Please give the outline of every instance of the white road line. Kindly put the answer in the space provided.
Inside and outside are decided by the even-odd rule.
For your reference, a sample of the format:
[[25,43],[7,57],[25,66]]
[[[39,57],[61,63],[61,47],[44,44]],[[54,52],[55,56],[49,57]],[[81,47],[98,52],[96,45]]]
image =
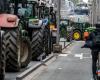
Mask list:
[[61,54],[58,56],[62,56],[65,57],[69,55],[67,54]]
[[78,58],[83,59],[83,53],[79,54],[75,54],[74,57],[80,57]]
[[83,53],[81,53],[80,59],[83,59]]
[[82,54],[75,54],[74,57],[79,57],[81,59],[85,59],[92,58],[91,54],[89,57],[84,57],[84,53],[80,53]]
[[80,57],[78,58],[83,59],[83,54],[75,54],[74,57]]

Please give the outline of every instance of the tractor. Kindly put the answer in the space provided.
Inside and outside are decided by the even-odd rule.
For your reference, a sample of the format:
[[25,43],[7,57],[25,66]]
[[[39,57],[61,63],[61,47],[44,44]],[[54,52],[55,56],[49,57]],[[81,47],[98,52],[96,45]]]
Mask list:
[[[1,0],[0,5],[0,22],[1,20],[0,27],[0,63],[0,79],[3,80],[4,80],[5,70],[8,71],[14,71],[12,72],[20,71],[21,68],[23,68],[27,67],[31,60],[41,60],[41,58],[43,59],[52,52],[52,48],[54,41],[55,37],[51,35],[53,35],[53,31],[56,32],[55,25],[56,24],[55,21],[56,20],[55,13],[53,13],[53,7],[47,7],[45,3],[44,2],[40,2],[35,0],[7,0]],[[49,10],[48,16],[46,15],[46,11]]]
[[[19,11],[18,6],[19,8],[21,7],[22,7],[22,10],[26,10],[24,9],[25,5],[24,4],[23,6],[24,2],[23,0],[23,5],[21,1],[20,2],[17,0],[13,0],[15,1],[9,1],[8,4],[8,13],[4,14],[1,14],[1,18],[0,18],[2,21],[1,28],[4,32],[5,45],[6,49],[5,51],[7,52],[5,52],[6,56],[6,70],[9,71],[20,71],[21,67],[23,68],[27,66],[31,60],[31,46],[29,37],[27,31],[26,32],[27,27],[25,21],[23,19],[23,14],[25,13],[22,13],[22,15],[18,14],[18,9]],[[19,7],[19,3],[20,5],[20,7]]]
[[86,28],[90,27],[89,20],[89,9],[88,4],[84,3],[79,3],[81,4],[77,4],[76,8],[74,10],[74,14],[70,15],[69,17],[70,25],[69,25],[71,28],[72,29],[71,32],[72,33],[71,36],[73,40],[82,40],[83,38],[83,34]]
[[[11,14],[10,12],[9,1],[5,0],[2,1],[3,0],[0,0],[1,1],[0,3],[0,22],[1,20],[0,27],[0,38],[1,36],[0,41],[1,39],[0,44],[1,47],[0,48],[1,53],[0,51],[0,79],[3,80],[4,80],[5,70],[8,71],[20,71],[21,66],[22,67],[26,67],[30,61],[31,60],[30,43],[27,37],[26,35],[26,37],[22,37],[21,31],[20,29],[21,23],[20,19],[16,16],[16,12],[18,11],[14,10],[14,14]],[[16,0],[14,4],[15,4],[15,10],[17,7],[17,0]]]
[[52,53],[51,52],[53,49],[53,44],[56,44],[57,31],[56,18],[56,13],[54,5],[56,4],[52,3],[49,3],[53,1],[49,0],[48,4],[47,2],[44,10],[44,13],[45,19],[48,19],[48,29],[49,35],[47,36],[49,36],[48,40],[49,44],[50,44],[48,49],[50,49],[46,52]]

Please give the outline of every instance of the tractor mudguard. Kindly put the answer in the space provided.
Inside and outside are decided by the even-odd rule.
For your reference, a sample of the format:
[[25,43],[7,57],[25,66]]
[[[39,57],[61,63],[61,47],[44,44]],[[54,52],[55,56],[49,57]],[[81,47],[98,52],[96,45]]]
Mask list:
[[43,21],[42,20],[38,20],[30,19],[28,24],[29,28],[33,28],[37,29],[42,27],[43,23]]
[[8,14],[0,14],[0,27],[9,28],[13,28],[18,27],[19,20],[17,16],[16,15]]

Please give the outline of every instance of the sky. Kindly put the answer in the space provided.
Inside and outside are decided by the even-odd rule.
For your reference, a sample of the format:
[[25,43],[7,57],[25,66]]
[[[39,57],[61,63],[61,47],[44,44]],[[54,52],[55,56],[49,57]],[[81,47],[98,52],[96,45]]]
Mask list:
[[82,0],[87,3],[89,1],[87,0]]

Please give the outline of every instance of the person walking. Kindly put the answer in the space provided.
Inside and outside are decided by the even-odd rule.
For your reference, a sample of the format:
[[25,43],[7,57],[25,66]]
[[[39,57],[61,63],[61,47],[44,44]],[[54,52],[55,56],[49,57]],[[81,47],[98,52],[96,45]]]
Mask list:
[[85,44],[83,47],[87,47],[91,49],[92,61],[92,69],[93,79],[96,80],[97,80],[97,75],[96,70],[97,72],[97,66],[96,66],[98,58],[98,56],[100,49],[100,25],[97,24],[95,25],[96,27],[95,31],[94,31],[90,33],[88,38],[86,39]]

